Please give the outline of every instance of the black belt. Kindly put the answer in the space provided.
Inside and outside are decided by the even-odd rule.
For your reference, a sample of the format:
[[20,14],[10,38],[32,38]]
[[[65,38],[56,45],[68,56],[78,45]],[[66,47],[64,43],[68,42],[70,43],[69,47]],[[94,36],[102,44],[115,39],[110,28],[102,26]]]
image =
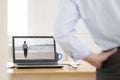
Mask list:
[[[102,51],[104,52],[108,52],[114,48],[107,50]],[[120,50],[120,46],[116,48],[118,49],[119,50]]]

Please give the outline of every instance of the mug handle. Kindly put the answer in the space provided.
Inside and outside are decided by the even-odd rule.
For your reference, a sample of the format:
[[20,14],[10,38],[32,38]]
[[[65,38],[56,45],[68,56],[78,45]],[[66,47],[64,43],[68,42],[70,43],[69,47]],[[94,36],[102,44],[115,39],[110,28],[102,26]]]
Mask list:
[[61,59],[62,59],[62,54],[57,52],[56,53],[57,57],[57,61]]
[[60,53],[57,54],[61,57],[58,58],[58,60],[62,59],[62,54]]

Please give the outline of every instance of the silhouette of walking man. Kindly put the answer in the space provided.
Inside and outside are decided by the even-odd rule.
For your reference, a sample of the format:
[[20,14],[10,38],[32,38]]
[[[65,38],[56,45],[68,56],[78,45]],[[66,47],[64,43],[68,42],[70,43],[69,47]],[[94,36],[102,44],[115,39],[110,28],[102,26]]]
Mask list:
[[28,48],[28,44],[27,46],[26,41],[24,41],[23,48],[24,53],[24,57],[27,58]]

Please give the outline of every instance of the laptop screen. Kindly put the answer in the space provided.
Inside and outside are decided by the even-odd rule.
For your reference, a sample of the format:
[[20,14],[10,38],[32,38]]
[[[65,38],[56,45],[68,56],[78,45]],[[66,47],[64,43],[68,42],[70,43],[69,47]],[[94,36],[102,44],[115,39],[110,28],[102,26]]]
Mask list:
[[51,36],[14,36],[13,39],[13,61],[16,62],[22,63],[23,62],[27,62],[25,63],[29,62],[33,62],[38,63],[42,61],[55,61],[55,51],[56,53],[55,45],[55,41],[53,37]]

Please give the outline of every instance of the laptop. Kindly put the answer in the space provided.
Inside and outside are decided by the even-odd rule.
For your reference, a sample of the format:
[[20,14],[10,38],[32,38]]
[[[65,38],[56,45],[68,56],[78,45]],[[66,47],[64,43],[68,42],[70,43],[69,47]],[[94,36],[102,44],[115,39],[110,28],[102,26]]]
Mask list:
[[12,38],[13,54],[13,61],[14,67],[19,68],[62,68],[63,66],[64,65],[59,65],[56,58],[57,58],[56,55],[57,57],[56,52],[56,47],[55,40],[53,36],[13,36]]

